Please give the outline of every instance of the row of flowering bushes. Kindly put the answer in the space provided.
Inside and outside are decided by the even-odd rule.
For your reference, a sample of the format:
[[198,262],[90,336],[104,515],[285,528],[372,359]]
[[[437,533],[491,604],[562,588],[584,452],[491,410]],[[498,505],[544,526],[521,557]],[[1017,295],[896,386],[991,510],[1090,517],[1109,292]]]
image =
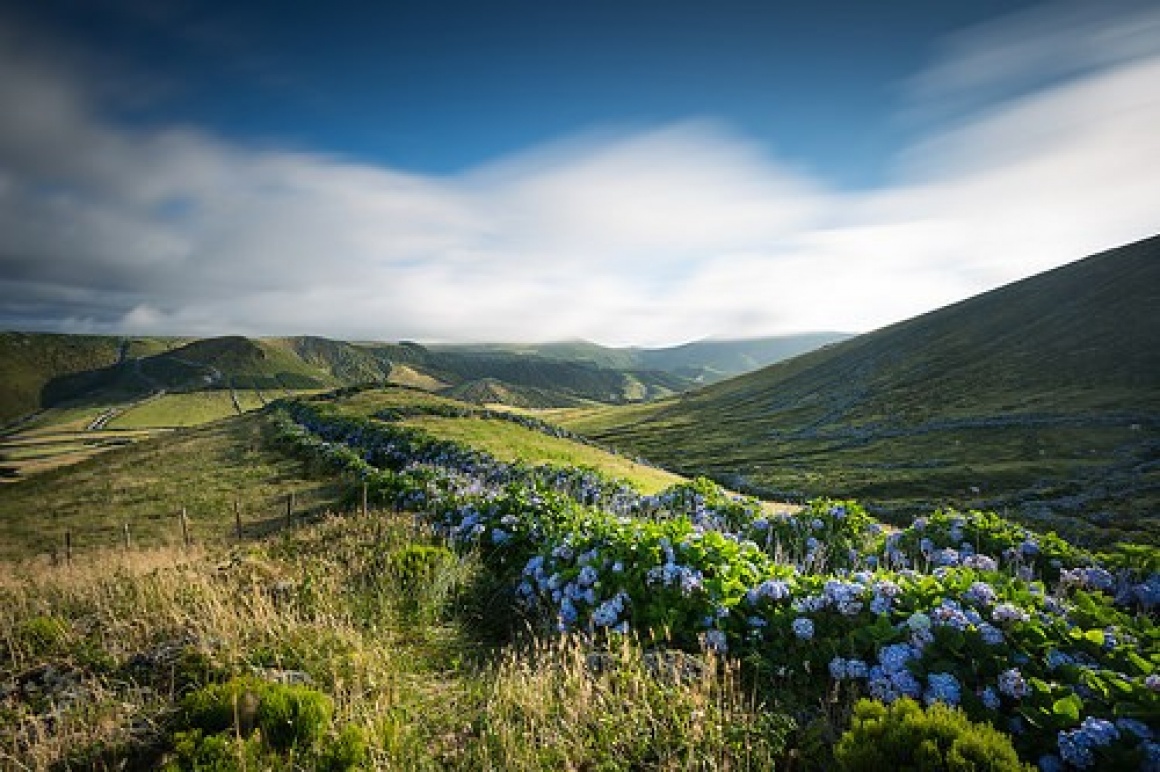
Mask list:
[[771,515],[757,501],[735,497],[703,479],[647,497],[589,470],[507,465],[471,448],[434,439],[409,426],[329,415],[321,403],[287,406],[281,425],[284,439],[390,493],[395,503],[425,511],[454,545],[480,551],[493,570],[510,581],[519,604],[553,629],[611,635],[633,633],[679,646],[729,652],[807,699],[837,689],[891,703],[903,698],[954,705],[1012,735],[1020,754],[1046,768],[1160,769],[1160,631],[1155,622],[1160,576],[1139,569],[1155,556],[1110,565],[1052,535],[1039,535],[992,514],[943,512],[916,521],[905,530],[888,532],[853,502],[816,501],[792,515]]

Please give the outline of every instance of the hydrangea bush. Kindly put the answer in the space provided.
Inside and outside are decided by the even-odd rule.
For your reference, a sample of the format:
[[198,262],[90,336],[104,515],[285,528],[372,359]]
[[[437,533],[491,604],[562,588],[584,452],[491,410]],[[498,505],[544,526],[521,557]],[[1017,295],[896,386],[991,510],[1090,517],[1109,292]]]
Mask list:
[[478,550],[488,565],[509,582],[517,602],[548,629],[600,635],[636,634],[671,645],[737,655],[763,674],[815,699],[836,689],[891,705],[906,698],[928,706],[947,705],[1010,735],[1021,756],[1045,769],[1160,769],[1160,636],[1155,617],[1160,586],[1153,556],[1136,553],[1117,563],[1085,552],[1052,534],[1038,534],[990,513],[939,512],[890,533],[853,502],[820,500],[791,515],[771,515],[758,501],[734,496],[704,478],[648,496],[590,470],[502,463],[486,454],[395,423],[329,416],[323,406],[301,402],[287,406],[280,421],[281,438],[313,457],[374,487],[379,500],[421,511],[460,549]]

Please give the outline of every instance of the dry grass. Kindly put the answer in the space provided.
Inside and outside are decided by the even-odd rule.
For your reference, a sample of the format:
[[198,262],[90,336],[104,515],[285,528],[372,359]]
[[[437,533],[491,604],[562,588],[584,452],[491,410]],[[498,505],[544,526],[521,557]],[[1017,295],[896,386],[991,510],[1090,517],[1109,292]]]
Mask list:
[[480,611],[502,615],[502,608],[480,604],[472,589],[483,569],[470,555],[450,562],[419,588],[401,582],[390,556],[412,544],[437,544],[431,534],[414,528],[411,518],[377,514],[370,518],[334,518],[242,548],[108,552],[80,556],[72,565],[52,567],[41,561],[0,564],[0,765],[4,769],[112,768],[123,762],[151,768],[169,759],[182,696],[203,685],[242,675],[271,679],[302,678],[332,699],[335,709],[329,737],[353,726],[367,739],[366,766],[377,769],[768,769],[783,751],[786,720],[753,704],[739,684],[735,666],[700,657],[654,651],[627,639],[607,643],[529,636],[497,648],[472,632]]

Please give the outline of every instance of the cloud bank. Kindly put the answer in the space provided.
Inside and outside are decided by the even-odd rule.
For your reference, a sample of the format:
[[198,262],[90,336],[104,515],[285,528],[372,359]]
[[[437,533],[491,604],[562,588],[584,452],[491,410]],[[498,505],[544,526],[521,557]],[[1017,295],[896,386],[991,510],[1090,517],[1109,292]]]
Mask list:
[[0,118],[0,327],[153,334],[320,334],[351,339],[539,340],[583,337],[611,344],[668,344],[711,335],[736,337],[827,329],[866,331],[1160,230],[1160,91],[1160,9],[1134,6],[1094,15],[1089,6],[1056,5],[966,32],[947,43],[941,58],[911,83],[911,111],[946,116],[900,156],[892,183],[873,190],[841,191],[781,161],[711,118],[635,132],[601,131],[507,157],[450,177],[428,177],[325,155],[246,146],[190,127],[133,128],[103,113],[97,89],[74,69],[52,63],[13,29],[0,27],[0,105],[19,105]]

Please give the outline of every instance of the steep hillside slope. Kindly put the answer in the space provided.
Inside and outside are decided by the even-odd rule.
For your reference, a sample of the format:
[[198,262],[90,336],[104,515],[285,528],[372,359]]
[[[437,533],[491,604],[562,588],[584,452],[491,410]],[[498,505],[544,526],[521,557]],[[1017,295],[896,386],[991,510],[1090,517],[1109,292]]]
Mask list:
[[0,424],[28,414],[66,398],[74,392],[98,388],[114,388],[130,395],[137,393],[141,387],[134,379],[131,371],[118,369],[119,365],[136,358],[161,353],[181,344],[183,340],[174,338],[127,338],[112,336],[76,335],[44,333],[0,332]]
[[583,400],[552,391],[523,386],[514,386],[492,378],[486,378],[478,380],[470,381],[440,391],[441,395],[467,402],[482,405],[498,404],[512,407],[536,409],[570,407],[586,404]]
[[745,340],[701,340],[674,347],[658,349],[632,349],[639,367],[662,370],[686,376],[700,382],[711,383],[726,378],[751,372],[760,368],[851,338],[849,334],[828,332]]
[[[1082,260],[963,302],[634,413],[623,424],[613,415],[585,418],[579,425],[604,442],[619,444],[683,472],[708,471],[729,482],[787,494],[855,496],[901,509],[925,507],[944,501],[962,506],[1015,506],[1024,516],[1051,521],[1062,516],[1082,516],[1101,527],[1147,531],[1155,522],[1155,505],[1160,499],[1160,303],[1160,241],[1157,237]],[[1071,523],[1093,539],[1100,534]]]
[[8,332],[0,334],[0,362],[4,362],[4,372],[0,382],[0,424],[41,408],[41,390],[45,382],[57,376],[109,366],[116,363],[120,357],[121,347],[119,339],[113,337],[36,334]]

